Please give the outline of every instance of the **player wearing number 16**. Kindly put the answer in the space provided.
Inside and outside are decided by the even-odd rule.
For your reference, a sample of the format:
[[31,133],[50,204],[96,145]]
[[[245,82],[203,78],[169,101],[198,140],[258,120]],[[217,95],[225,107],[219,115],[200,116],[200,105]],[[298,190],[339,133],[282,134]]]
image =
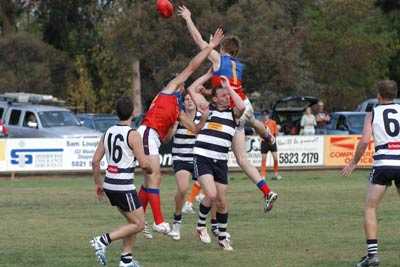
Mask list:
[[[123,240],[121,259],[119,267],[135,267],[139,266],[132,256],[132,248],[136,233],[141,232],[144,228],[144,213],[139,200],[134,183],[135,157],[142,169],[147,173],[151,173],[152,171],[149,161],[143,151],[143,147],[140,135],[130,127],[132,118],[133,108],[132,100],[128,97],[122,97],[117,101],[116,112],[120,121],[118,124],[109,128],[101,139],[92,160],[94,181],[95,181],[97,198],[101,199],[105,193],[109,199],[112,206],[116,206],[121,214],[127,219],[128,223],[110,232],[96,237],[90,242],[95,251],[96,257],[100,264],[107,265],[106,249],[113,241],[121,239]],[[103,183],[100,177],[100,162],[105,154],[108,165]]]
[[360,260],[355,267],[379,266],[378,247],[378,241],[377,237],[378,229],[378,223],[376,215],[376,211],[387,189],[394,181],[398,191],[400,194],[400,105],[393,103],[393,99],[398,95],[398,89],[395,81],[388,80],[384,80],[377,83],[379,105],[374,108],[366,117],[364,124],[363,135],[357,147],[354,157],[351,161],[342,171],[342,175],[348,176],[355,168],[361,157],[370,143],[371,136],[373,137],[375,148],[373,168],[370,175],[366,202],[364,212],[364,228],[366,237],[367,251],[367,255]]

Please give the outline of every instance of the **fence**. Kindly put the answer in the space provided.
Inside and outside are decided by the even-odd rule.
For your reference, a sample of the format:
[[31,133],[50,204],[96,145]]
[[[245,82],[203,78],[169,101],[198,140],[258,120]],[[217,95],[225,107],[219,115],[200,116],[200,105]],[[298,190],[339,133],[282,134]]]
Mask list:
[[[78,138],[56,139],[36,139],[32,138],[28,139],[0,139],[0,172],[7,173],[45,171],[91,171],[91,159],[99,139],[90,137],[80,137]],[[277,140],[279,165],[284,168],[327,168],[343,166],[350,161],[353,155],[360,136],[279,136]],[[259,137],[251,136],[246,138],[248,156],[251,163],[256,166],[260,166],[261,162],[260,145]],[[170,146],[166,145],[161,150],[160,162],[162,167],[170,167],[172,164],[172,157],[170,153]],[[372,140],[360,163],[361,166],[371,166],[373,161],[372,157],[374,149]],[[231,169],[238,167],[234,155],[230,152],[228,165]],[[272,159],[270,154],[266,163],[270,166],[272,165]],[[102,164],[102,169],[106,169],[106,163],[103,159]]]

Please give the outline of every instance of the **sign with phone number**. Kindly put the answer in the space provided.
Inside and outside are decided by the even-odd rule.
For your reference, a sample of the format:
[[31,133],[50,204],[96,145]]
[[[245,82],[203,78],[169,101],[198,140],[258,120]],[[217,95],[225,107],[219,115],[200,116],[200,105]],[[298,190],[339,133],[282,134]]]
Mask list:
[[283,136],[277,138],[278,159],[280,166],[285,166],[289,167],[294,166],[322,166],[324,163],[323,155],[324,156],[324,136]]
[[[91,160],[99,140],[98,138],[83,138],[53,139],[7,139],[6,142],[0,142],[0,172],[5,171],[55,171],[59,170],[74,171],[91,171]],[[283,167],[289,167],[324,166],[324,136],[278,136],[277,141],[278,155],[279,165]],[[254,136],[248,136],[246,139],[246,147],[247,157],[251,164],[259,168],[261,164],[260,138]],[[170,168],[172,164],[172,158],[169,147],[160,153],[160,163],[163,168]],[[235,168],[239,167],[233,153],[229,151],[229,159],[228,164],[229,168]],[[271,153],[268,153],[267,165],[272,167],[273,163]],[[101,165],[102,170],[106,168],[106,163],[104,158]]]
[[[324,136],[278,136],[276,141],[277,145],[277,153],[278,161],[280,166],[289,167],[321,166],[324,164]],[[256,136],[246,136],[247,157],[251,164],[257,167],[261,167],[261,144],[260,139]],[[228,165],[230,167],[239,167],[232,152],[230,151]],[[267,158],[267,166],[273,166],[273,162],[271,153],[268,153]]]

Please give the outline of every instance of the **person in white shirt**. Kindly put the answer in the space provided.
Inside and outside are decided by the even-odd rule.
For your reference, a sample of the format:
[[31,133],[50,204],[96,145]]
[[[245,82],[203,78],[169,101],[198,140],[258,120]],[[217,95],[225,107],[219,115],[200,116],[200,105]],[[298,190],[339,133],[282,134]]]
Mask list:
[[310,106],[305,109],[304,115],[302,116],[300,126],[301,124],[301,129],[300,134],[303,135],[314,135],[315,133],[316,119],[314,115],[312,114]]

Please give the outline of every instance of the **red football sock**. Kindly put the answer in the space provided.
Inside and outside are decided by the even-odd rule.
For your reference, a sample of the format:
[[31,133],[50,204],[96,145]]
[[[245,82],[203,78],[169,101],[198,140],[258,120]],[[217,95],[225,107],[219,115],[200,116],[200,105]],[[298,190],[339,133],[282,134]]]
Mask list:
[[265,197],[269,196],[268,195],[271,191],[271,190],[267,184],[266,183],[264,179],[260,180],[257,184],[257,187],[263,192],[264,196]]
[[144,211],[145,213],[148,203],[148,199],[146,189],[142,186],[144,185],[142,185],[139,192],[138,196]]
[[157,224],[164,222],[164,218],[161,210],[160,191],[159,189],[147,188],[147,196],[150,203],[153,215],[154,221]]

